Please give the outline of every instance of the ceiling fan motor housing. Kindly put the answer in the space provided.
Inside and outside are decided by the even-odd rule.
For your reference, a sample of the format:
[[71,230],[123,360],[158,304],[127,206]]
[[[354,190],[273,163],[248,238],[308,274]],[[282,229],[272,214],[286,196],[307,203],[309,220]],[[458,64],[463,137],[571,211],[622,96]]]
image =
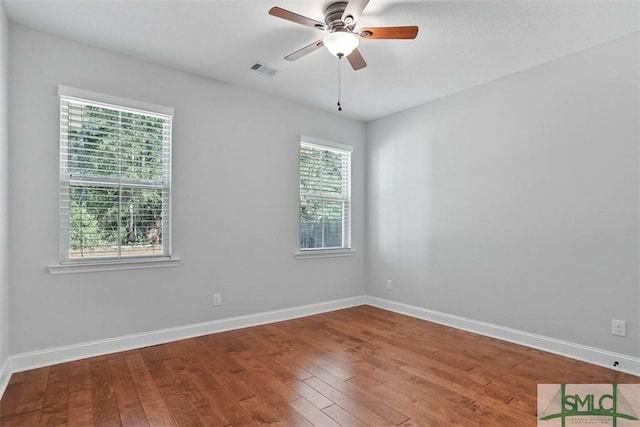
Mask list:
[[347,22],[349,17],[352,22],[348,23],[344,22],[342,19],[345,9],[347,5],[347,2],[336,2],[329,5],[325,13],[325,22],[329,31],[334,32],[344,31],[347,32],[353,32],[355,22],[352,16],[346,17]]

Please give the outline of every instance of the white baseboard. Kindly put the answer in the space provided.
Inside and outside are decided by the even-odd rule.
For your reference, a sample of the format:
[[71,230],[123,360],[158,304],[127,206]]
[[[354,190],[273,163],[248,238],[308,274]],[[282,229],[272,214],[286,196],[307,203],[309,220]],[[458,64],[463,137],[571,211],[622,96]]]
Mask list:
[[[557,339],[466,318],[371,296],[366,296],[366,304],[440,324],[471,332],[538,349],[627,373],[640,377],[640,358],[634,357]],[[618,365],[614,367],[614,361],[618,361]]]
[[150,346],[220,332],[277,322],[347,308],[364,304],[366,299],[363,295],[344,299],[248,315],[229,318],[136,334],[31,352],[14,355],[9,358],[10,366],[10,373],[18,372],[91,357]]
[[8,358],[0,367],[0,398],[2,397],[10,379],[11,375],[10,365],[10,361]]

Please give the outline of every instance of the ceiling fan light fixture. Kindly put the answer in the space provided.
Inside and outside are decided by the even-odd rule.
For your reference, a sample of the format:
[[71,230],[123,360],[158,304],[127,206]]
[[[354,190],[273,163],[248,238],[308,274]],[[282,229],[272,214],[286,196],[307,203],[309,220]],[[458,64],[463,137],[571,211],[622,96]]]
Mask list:
[[330,53],[337,57],[348,56],[352,51],[358,47],[359,43],[359,39],[355,34],[345,31],[336,31],[326,35],[323,40],[324,45],[326,46]]

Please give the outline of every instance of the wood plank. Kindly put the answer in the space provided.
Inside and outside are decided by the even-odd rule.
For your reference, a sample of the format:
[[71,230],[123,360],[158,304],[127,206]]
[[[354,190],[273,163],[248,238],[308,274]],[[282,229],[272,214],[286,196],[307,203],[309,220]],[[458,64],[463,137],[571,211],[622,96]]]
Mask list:
[[164,400],[177,426],[191,426],[195,427],[202,426],[206,426],[206,425],[199,416],[195,408],[192,406],[184,392],[176,392],[164,396]]
[[39,424],[41,426],[53,426],[63,425],[67,424],[69,394],[70,364],[59,364],[51,367],[49,377]]
[[94,417],[93,412],[93,407],[91,391],[90,389],[80,390],[69,393],[67,422],[70,427],[74,427],[75,426],[80,427],[92,425]]
[[188,340],[183,344],[188,356],[181,356],[185,366],[185,372],[190,383],[193,388],[188,395],[189,400],[201,416],[202,420],[208,425],[250,425],[255,424],[241,406],[236,398],[218,380],[217,376],[208,369],[209,364],[213,361],[209,352],[196,340]]
[[160,346],[155,346],[142,349],[140,351],[145,363],[155,382],[158,390],[162,396],[187,390],[190,386],[187,381],[181,373],[183,365],[168,352],[166,347]]
[[285,426],[287,425],[280,417],[277,412],[272,407],[262,400],[255,396],[253,396],[238,402],[255,422],[258,425],[276,425]]
[[137,393],[135,384],[133,380],[123,354],[114,354],[107,357],[112,386],[114,391],[122,425],[140,426],[141,427],[149,425],[144,410]]
[[111,381],[108,364],[106,357],[102,357],[92,361],[89,367],[94,420],[94,424],[102,426],[118,426],[122,425],[116,400]]
[[261,395],[270,400],[276,399],[282,401],[288,402],[300,398],[299,394],[278,379],[274,376],[270,374],[266,367],[253,358],[248,352],[233,353],[231,357],[235,359],[238,363],[245,367],[245,371],[237,374],[238,378],[242,379],[245,384],[249,385],[254,392],[254,394]]
[[221,385],[224,391],[225,395],[228,395],[229,399],[237,402],[254,396],[254,392],[245,384],[241,381],[237,380],[236,374],[244,371],[244,368],[236,363],[226,352],[216,346],[208,346],[208,352],[210,357],[203,365],[211,375],[215,376],[216,381]]
[[79,391],[88,390],[92,389],[91,388],[90,378],[89,371],[89,366],[91,359],[85,359],[69,363],[70,365],[69,394]]
[[[373,408],[368,406],[357,399],[341,392],[320,379],[316,377],[305,380],[306,383],[343,408],[355,417],[370,425],[387,425],[392,422],[386,419],[372,411]],[[409,418],[405,416],[395,425],[405,421]],[[383,402],[377,402],[383,406]]]
[[9,380],[8,385],[11,385],[23,382],[27,379],[29,373],[25,372],[24,372],[13,373]]
[[311,403],[302,397],[293,401],[289,402],[290,405],[306,418],[309,422],[315,426],[335,426],[339,427],[341,424],[336,423],[332,418],[323,412]]
[[237,400],[227,393],[224,387],[216,380],[215,376],[210,374],[204,366],[200,363],[190,365],[187,369],[187,373],[192,384],[201,394],[201,398],[193,404],[200,413],[212,413],[219,419],[212,424],[219,425],[236,425],[251,424],[249,417],[239,404]]
[[18,427],[35,426],[39,426],[40,412],[36,410],[4,418],[1,423],[2,427]]
[[41,410],[43,406],[45,397],[46,390],[49,378],[50,367],[46,367],[41,369],[29,371],[26,380],[22,383],[22,387],[20,401],[16,406],[13,411],[8,411],[7,415],[13,414],[18,415],[29,412]]
[[333,402],[317,391],[302,381],[297,381],[296,383],[290,384],[294,390],[308,401],[317,408],[321,410],[333,405]]
[[[474,426],[478,425],[479,419],[464,411],[467,406],[473,404],[473,400],[462,396],[442,396],[437,390],[431,389],[422,385],[412,385],[403,381],[389,382],[380,385],[376,388],[386,394],[393,397],[395,402],[399,401],[413,406],[434,421],[433,425],[453,425]],[[485,425],[492,425],[490,422]]]
[[2,420],[7,419],[16,415],[17,407],[22,402],[24,393],[25,385],[23,380],[22,382],[11,383],[7,386],[0,402],[0,425],[2,425]]
[[339,425],[353,427],[370,427],[370,425],[362,421],[338,405],[334,404],[322,410],[326,414],[339,424]]
[[367,391],[371,396],[382,402],[393,402],[393,407],[410,417],[410,421],[418,423],[418,425],[433,426],[442,424],[444,422],[435,415],[425,411],[415,405],[415,400],[409,395],[404,398],[399,397],[396,393],[386,391],[383,387],[379,387],[383,384],[373,386],[363,377],[357,377],[349,380],[349,383],[355,386]]
[[162,397],[157,389],[153,378],[147,368],[141,354],[138,352],[124,357],[137,393],[149,424],[153,426],[160,425],[166,426],[173,425],[173,419]]
[[144,356],[146,364],[155,382],[156,386],[172,417],[177,425],[206,425],[189,399],[194,393],[182,362],[173,356],[167,346],[154,346],[140,351]]

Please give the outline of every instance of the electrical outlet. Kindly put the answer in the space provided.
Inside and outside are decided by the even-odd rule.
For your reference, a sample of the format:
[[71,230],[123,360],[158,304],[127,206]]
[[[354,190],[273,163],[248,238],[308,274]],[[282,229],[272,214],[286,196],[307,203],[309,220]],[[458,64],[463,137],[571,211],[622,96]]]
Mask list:
[[620,320],[612,319],[612,333],[613,335],[622,336],[626,336],[626,321]]
[[216,306],[220,306],[221,304],[221,294],[219,293],[215,293],[213,296],[213,305]]
[[388,290],[392,290],[393,288],[392,280],[388,279],[386,283],[386,289]]

